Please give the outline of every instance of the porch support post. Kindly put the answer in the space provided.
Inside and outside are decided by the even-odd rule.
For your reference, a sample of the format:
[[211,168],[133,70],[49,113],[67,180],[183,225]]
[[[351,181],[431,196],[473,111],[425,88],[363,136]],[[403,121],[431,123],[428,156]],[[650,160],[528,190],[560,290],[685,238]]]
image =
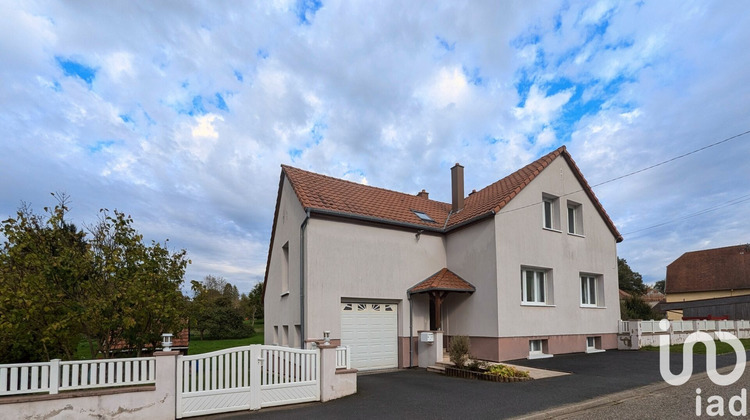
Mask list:
[[442,331],[442,317],[441,313],[442,309],[442,303],[445,297],[447,296],[448,292],[444,292],[431,291],[429,294],[434,303],[435,317],[435,324],[436,330]]

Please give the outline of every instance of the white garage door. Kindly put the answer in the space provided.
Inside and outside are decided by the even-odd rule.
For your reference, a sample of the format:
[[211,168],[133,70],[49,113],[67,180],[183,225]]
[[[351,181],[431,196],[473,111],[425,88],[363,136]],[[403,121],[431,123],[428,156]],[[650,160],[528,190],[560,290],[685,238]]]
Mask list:
[[351,364],[353,368],[364,370],[395,368],[398,362],[397,347],[397,305],[382,303],[358,303],[342,303],[341,310],[342,345],[351,347]]

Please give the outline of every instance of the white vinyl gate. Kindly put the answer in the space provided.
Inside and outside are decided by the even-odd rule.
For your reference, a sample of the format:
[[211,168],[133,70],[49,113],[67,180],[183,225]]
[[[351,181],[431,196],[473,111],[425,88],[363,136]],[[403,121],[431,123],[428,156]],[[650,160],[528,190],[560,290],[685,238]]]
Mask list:
[[251,345],[191,356],[178,356],[177,375],[177,397],[176,417],[179,418],[242,410],[255,410],[265,407],[321,400],[319,380],[320,374],[320,350],[305,350],[274,346],[258,345]]

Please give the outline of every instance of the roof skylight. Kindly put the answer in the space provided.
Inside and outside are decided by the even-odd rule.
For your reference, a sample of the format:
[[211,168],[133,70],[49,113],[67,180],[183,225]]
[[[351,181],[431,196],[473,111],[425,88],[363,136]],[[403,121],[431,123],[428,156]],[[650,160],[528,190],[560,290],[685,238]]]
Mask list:
[[423,221],[430,222],[435,222],[430,216],[423,212],[412,210],[413,213]]

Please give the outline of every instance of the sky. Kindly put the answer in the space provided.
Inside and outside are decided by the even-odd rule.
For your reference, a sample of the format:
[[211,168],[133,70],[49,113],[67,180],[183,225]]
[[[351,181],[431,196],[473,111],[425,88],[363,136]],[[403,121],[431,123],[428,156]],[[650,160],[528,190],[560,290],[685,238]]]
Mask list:
[[[184,280],[199,280],[209,274],[223,277],[244,293],[263,280],[281,164],[407,193],[428,190],[432,199],[450,202],[450,167],[458,161],[465,167],[466,191],[482,188],[564,144],[592,186],[750,131],[750,18],[746,3],[735,1],[651,1],[629,2],[505,1],[469,2],[335,1],[319,0],[242,2],[63,1],[0,1],[0,217],[12,216],[23,201],[39,211],[56,203],[52,192],[69,194],[72,220],[80,226],[96,222],[100,208],[117,209],[133,217],[134,225],[147,241],[167,242],[172,250],[186,249],[191,262]],[[750,243],[750,133],[643,172],[593,188],[624,238],[617,251],[648,283],[665,278],[667,265],[686,251]]]

